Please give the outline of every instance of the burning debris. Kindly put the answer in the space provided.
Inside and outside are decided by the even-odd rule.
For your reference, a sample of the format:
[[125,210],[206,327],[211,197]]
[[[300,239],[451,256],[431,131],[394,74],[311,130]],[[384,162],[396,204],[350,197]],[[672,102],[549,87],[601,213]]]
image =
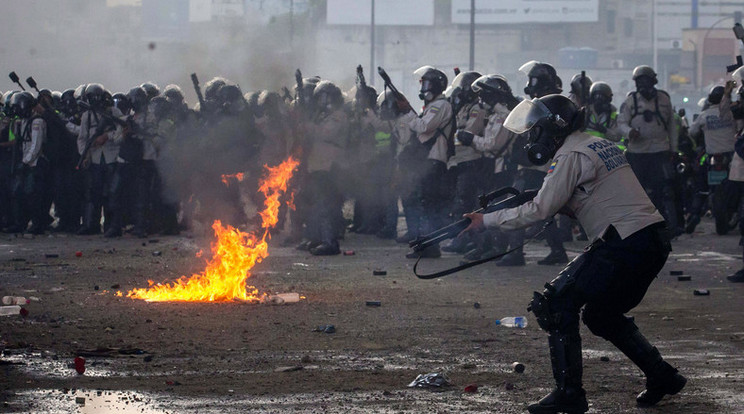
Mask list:
[[[150,279],[148,288],[136,288],[126,293],[127,297],[149,301],[188,301],[211,302],[239,300],[246,301],[263,301],[267,295],[258,291],[255,287],[247,285],[246,281],[252,268],[268,256],[268,246],[267,241],[270,237],[269,230],[275,226],[278,221],[278,211],[281,204],[279,197],[287,191],[287,184],[299,162],[290,157],[277,167],[265,167],[268,171],[267,177],[260,182],[259,189],[265,196],[265,209],[259,213],[262,220],[261,229],[250,233],[243,232],[229,225],[225,226],[217,219],[212,226],[217,239],[212,245],[212,259],[208,261],[205,271],[188,277],[183,276],[171,283],[156,283]],[[260,236],[256,234],[262,232]],[[121,292],[116,293],[121,296]]]

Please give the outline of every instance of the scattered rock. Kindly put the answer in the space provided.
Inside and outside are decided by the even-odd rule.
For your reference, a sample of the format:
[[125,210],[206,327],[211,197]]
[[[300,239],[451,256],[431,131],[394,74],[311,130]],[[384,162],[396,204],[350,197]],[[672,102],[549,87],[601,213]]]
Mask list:
[[278,367],[273,371],[276,372],[291,372],[298,371],[303,369],[303,366],[286,366],[282,367]]

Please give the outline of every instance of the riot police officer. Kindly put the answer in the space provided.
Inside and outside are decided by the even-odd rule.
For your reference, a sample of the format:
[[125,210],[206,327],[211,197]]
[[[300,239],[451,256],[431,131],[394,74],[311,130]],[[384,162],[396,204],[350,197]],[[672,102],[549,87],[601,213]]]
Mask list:
[[[455,128],[452,107],[443,94],[447,86],[447,76],[440,70],[427,65],[414,71],[414,75],[418,78],[421,86],[419,97],[425,104],[421,114],[416,116],[407,100],[399,102],[400,110],[407,113],[402,117],[402,122],[407,122],[411,130],[417,133],[417,140],[412,140],[408,145],[418,145],[422,160],[421,162],[422,174],[417,187],[418,195],[417,200],[421,213],[420,234],[426,234],[445,225],[447,213],[445,206],[446,195],[442,194],[448,158],[454,154],[454,143],[450,137]],[[438,244],[421,251],[409,253],[406,257],[413,258],[423,257],[436,258],[442,255]]]
[[678,393],[686,383],[686,378],[664,360],[656,348],[647,341],[631,318],[623,316],[641,301],[651,283],[663,266],[671,249],[668,239],[664,234],[664,220],[650,201],[628,164],[622,151],[609,141],[580,132],[585,116],[568,98],[558,95],[549,95],[542,98],[524,101],[513,110],[503,125],[517,134],[534,131],[530,138],[529,152],[533,158],[553,158],[551,168],[535,199],[518,207],[485,214],[467,214],[472,221],[469,230],[487,227],[514,229],[551,217],[560,210],[576,216],[588,233],[592,244],[547,285],[543,294],[535,292],[529,308],[535,315],[541,328],[548,333],[552,368],[556,386],[554,390],[538,402],[527,407],[530,413],[587,412],[588,406],[582,383],[582,357],[579,330],[579,312],[591,332],[609,341],[632,360],[646,375],[646,389],[635,398],[640,406],[653,406],[666,395]]
[[677,150],[677,128],[669,95],[664,91],[656,89],[657,75],[650,66],[640,65],[633,70],[632,78],[636,85],[636,91],[630,92],[621,107],[618,117],[618,127],[628,139],[627,158],[636,175],[652,201],[665,218],[673,235],[681,233],[680,223],[677,223],[672,184],[674,173],[672,162],[673,155]]
[[611,87],[605,82],[598,81],[593,83],[589,89],[589,99],[587,109],[587,120],[584,131],[591,135],[617,142],[622,138],[621,134],[617,126],[617,110],[612,103],[613,95]]

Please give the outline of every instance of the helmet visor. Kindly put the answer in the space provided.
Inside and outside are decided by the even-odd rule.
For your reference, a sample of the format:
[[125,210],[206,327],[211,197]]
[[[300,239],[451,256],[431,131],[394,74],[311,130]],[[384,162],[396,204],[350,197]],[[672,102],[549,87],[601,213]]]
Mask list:
[[524,100],[511,111],[504,122],[503,126],[509,130],[517,134],[522,134],[528,131],[536,125],[539,121],[552,115],[550,111],[538,98],[531,100]]
[[531,60],[522,65],[518,70],[526,75],[528,75],[532,68],[540,62],[539,62],[535,60]]
[[744,81],[744,66],[742,66],[734,71],[731,75],[732,78],[741,82]]
[[435,69],[434,67],[427,65],[419,68],[414,71],[413,74],[417,79],[420,79],[426,72],[430,70]]

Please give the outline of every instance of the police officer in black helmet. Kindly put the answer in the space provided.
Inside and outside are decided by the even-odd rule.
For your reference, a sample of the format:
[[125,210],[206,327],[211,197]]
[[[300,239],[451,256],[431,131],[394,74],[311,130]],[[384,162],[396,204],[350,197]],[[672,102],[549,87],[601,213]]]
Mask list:
[[577,217],[589,236],[591,244],[550,282],[542,293],[535,292],[528,309],[534,313],[540,327],[548,333],[552,368],[556,386],[554,390],[538,402],[527,406],[530,413],[583,413],[589,410],[582,383],[582,359],[579,314],[590,331],[612,343],[646,374],[646,389],[635,398],[639,406],[653,406],[666,395],[679,393],[687,380],[662,358],[658,350],[647,341],[631,318],[623,315],[640,303],[650,284],[664,265],[671,248],[664,232],[664,220],[649,199],[628,164],[624,154],[612,142],[580,132],[585,118],[583,112],[567,98],[558,94],[523,102],[509,114],[504,126],[517,134],[531,132],[528,152],[533,159],[554,159],[550,169],[536,197],[523,205],[483,215],[476,213],[465,215],[473,221],[467,231],[489,227],[512,229],[526,226],[553,216],[560,210]]
[[[402,122],[407,122],[411,130],[417,133],[418,143],[413,140],[410,145],[421,145],[421,178],[417,186],[418,200],[421,212],[419,228],[415,229],[408,223],[408,232],[412,235],[427,234],[436,229],[443,227],[446,223],[445,195],[443,194],[444,178],[449,157],[454,154],[454,146],[449,138],[455,126],[452,117],[452,106],[443,93],[447,86],[447,76],[440,70],[427,65],[414,71],[414,75],[418,78],[421,86],[419,97],[425,105],[421,115],[415,116],[407,100],[399,102],[399,108],[407,113],[402,117]],[[442,256],[438,244],[419,252],[413,252],[406,256],[412,258],[425,257],[434,258]]]

